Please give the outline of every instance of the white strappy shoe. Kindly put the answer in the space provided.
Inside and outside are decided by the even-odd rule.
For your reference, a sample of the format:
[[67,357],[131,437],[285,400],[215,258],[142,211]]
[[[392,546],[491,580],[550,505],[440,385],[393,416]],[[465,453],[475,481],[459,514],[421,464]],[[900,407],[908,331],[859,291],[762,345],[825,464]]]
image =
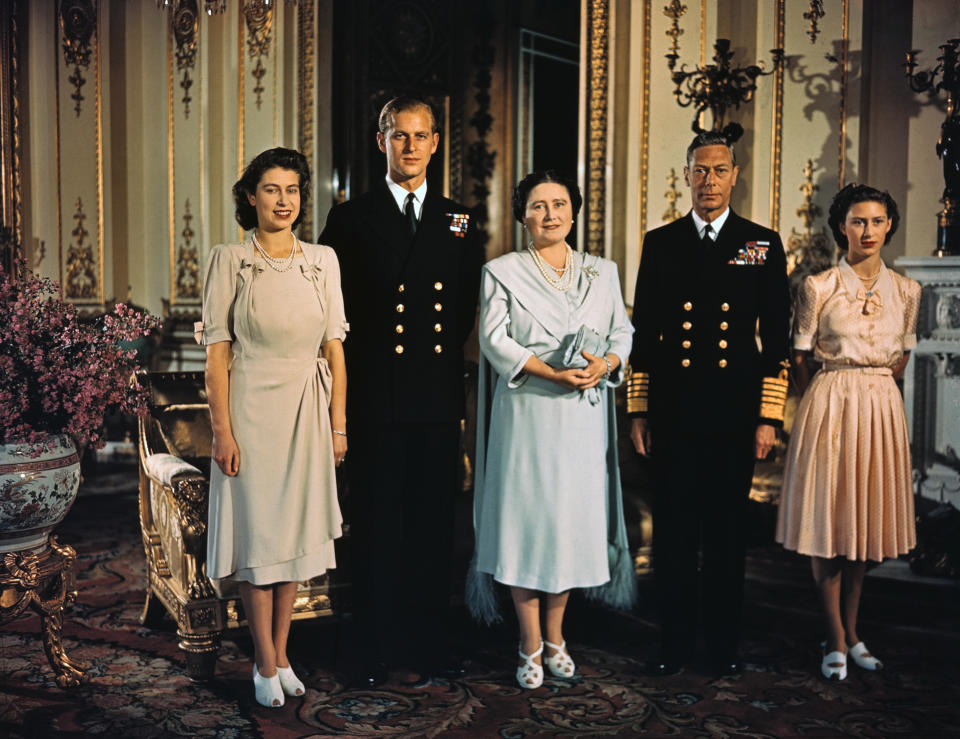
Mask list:
[[847,676],[847,669],[846,654],[839,651],[833,651],[823,656],[821,664],[821,672],[826,679],[843,681]]
[[305,687],[302,681],[296,675],[292,666],[283,667],[277,666],[278,675],[282,689],[285,695],[292,697],[302,697],[305,693]]
[[849,648],[848,653],[852,657],[854,662],[861,668],[870,671],[877,671],[882,670],[884,666],[882,662],[871,654],[863,641],[861,641]]
[[260,675],[256,664],[254,664],[253,671],[253,679],[255,691],[255,698],[260,705],[270,708],[275,708],[282,707],[285,701],[283,692],[278,674],[268,678]]
[[576,668],[574,662],[566,649],[566,644],[565,639],[559,646],[548,641],[544,640],[544,644],[557,652],[552,656],[544,656],[543,661],[554,677],[569,678],[573,676]]
[[536,657],[542,655],[544,646],[542,641],[540,646],[536,651],[529,655],[524,654],[522,649],[518,649],[519,656],[524,660],[524,664],[517,668],[516,677],[519,684],[522,688],[529,689],[535,689],[542,685],[544,677],[543,666],[533,661]]

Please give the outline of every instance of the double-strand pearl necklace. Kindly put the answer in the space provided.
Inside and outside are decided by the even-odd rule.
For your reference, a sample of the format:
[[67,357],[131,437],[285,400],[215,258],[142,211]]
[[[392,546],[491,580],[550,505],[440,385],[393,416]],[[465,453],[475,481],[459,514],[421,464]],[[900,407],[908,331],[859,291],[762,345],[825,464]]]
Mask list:
[[564,265],[562,268],[555,268],[548,264],[539,254],[537,249],[532,245],[528,248],[531,253],[535,263],[541,274],[548,283],[557,290],[564,291],[568,290],[572,285],[573,270],[572,267],[572,250],[567,244]]
[[296,235],[291,232],[293,240],[291,251],[287,257],[276,258],[269,255],[260,244],[256,236],[256,231],[252,236],[252,240],[255,247],[260,255],[271,268],[278,272],[286,272],[292,267],[297,250],[298,242]]
[[882,264],[872,276],[865,277],[857,275],[867,293],[868,298],[872,296],[872,289],[883,268]]

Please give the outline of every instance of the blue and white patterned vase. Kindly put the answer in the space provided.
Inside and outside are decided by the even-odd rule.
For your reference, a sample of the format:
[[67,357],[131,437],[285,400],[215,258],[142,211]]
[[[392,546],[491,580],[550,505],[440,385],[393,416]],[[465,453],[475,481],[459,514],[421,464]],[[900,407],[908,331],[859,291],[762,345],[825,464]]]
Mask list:
[[67,435],[52,436],[50,444],[0,444],[0,552],[31,549],[45,546],[50,533],[65,517],[76,497],[80,480],[79,458],[76,447]]

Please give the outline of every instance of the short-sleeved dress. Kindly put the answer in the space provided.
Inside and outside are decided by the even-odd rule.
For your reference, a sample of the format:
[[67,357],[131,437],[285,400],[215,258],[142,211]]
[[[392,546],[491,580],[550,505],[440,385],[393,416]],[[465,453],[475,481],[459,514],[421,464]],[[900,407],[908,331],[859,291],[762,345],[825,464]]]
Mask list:
[[811,352],[822,365],[799,403],[787,455],[776,537],[786,548],[811,556],[881,561],[908,551],[916,544],[909,439],[902,398],[890,371],[916,343],[916,327],[921,289],[918,283],[883,267],[873,288],[868,292],[844,258],[835,267],[804,279],[796,301],[794,347]]
[[[497,374],[489,403],[489,433],[479,433],[475,494],[476,569],[504,584],[555,593],[574,588],[596,587],[620,577],[610,556],[614,529],[622,526],[622,510],[611,387],[619,383],[631,348],[633,329],[624,307],[615,263],[575,253],[572,259],[572,288],[562,292],[546,283],[531,255],[526,251],[503,255],[484,266],[481,287],[480,343],[484,359]],[[610,379],[594,389],[582,392],[521,372],[528,358],[534,354],[551,366],[562,367],[565,341],[584,326],[599,332],[612,353],[620,357],[620,366]],[[624,556],[625,571],[632,574],[632,563]]]
[[337,499],[329,410],[332,373],[319,351],[325,341],[345,338],[347,330],[337,257],[331,247],[303,243],[289,271],[277,272],[256,255],[251,241],[213,247],[203,293],[203,344],[231,341],[232,359],[229,375],[229,406],[232,429],[240,452],[239,474],[230,478],[212,464],[208,520],[207,575],[216,581],[227,579],[259,584],[307,580],[335,566],[333,539],[340,537],[342,520]]

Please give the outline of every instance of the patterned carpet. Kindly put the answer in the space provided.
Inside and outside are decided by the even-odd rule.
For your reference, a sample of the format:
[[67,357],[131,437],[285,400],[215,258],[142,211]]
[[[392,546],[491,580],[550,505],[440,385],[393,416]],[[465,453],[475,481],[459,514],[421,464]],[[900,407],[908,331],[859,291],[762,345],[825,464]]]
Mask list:
[[642,582],[642,605],[628,617],[572,600],[567,636],[579,669],[574,680],[548,679],[540,690],[522,691],[513,680],[515,637],[512,623],[493,629],[477,628],[456,610],[455,645],[469,665],[466,679],[414,684],[410,675],[395,671],[384,688],[367,692],[346,689],[336,668],[339,625],[331,621],[296,622],[291,646],[292,662],[309,688],[306,696],[276,710],[260,708],[252,699],[250,641],[241,631],[226,638],[213,685],[192,685],[184,675],[173,628],[155,631],[138,626],[144,576],[135,494],[113,490],[107,495],[82,494],[58,535],[78,551],[79,602],[69,612],[64,631],[68,654],[90,664],[88,684],[71,691],[57,688],[39,643],[39,619],[28,615],[0,630],[0,735],[14,737],[82,736],[141,737],[190,736],[245,737],[370,736],[415,737],[440,735],[486,737],[593,736],[773,737],[792,736],[913,737],[960,736],[960,605],[956,583],[936,585],[868,577],[863,612],[863,635],[889,666],[883,673],[869,673],[853,668],[845,684],[832,684],[817,678],[819,623],[806,563],[773,547],[756,548],[750,559],[744,649],[746,669],[742,676],[720,680],[696,668],[665,680],[644,676],[641,666],[655,651],[649,581]]

